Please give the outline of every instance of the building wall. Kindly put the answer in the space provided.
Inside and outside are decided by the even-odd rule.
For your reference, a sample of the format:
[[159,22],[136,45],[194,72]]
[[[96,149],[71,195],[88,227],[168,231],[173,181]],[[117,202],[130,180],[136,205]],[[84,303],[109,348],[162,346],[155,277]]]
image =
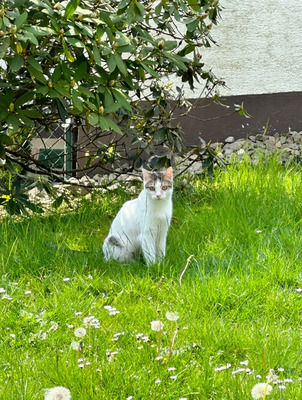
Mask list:
[[271,93],[292,92],[302,91],[302,0],[221,0],[220,4],[224,7],[219,24],[212,29],[212,36],[217,43],[212,48],[203,50],[203,60],[206,66],[212,69],[216,76],[225,80],[227,88],[220,89],[220,93],[225,96]]

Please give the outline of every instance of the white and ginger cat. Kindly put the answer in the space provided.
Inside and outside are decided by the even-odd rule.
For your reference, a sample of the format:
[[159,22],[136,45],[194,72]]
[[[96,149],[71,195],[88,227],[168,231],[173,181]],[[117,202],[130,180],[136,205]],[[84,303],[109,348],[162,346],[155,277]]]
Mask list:
[[142,169],[144,187],[137,198],[126,202],[119,211],[112,223],[109,233],[104,242],[103,247],[104,256],[107,261],[113,259],[125,263],[133,261],[138,253],[141,251],[148,266],[160,261],[165,256],[166,250],[166,239],[172,216],[173,171],[171,167],[163,172],[150,172],[146,170]]

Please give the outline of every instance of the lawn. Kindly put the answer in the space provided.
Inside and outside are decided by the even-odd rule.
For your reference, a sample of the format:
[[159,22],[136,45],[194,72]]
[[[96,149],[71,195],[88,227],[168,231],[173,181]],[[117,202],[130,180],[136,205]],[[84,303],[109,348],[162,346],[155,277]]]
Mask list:
[[[101,249],[112,219],[123,202],[134,195],[120,190],[104,196],[94,194],[91,199],[85,199],[73,210],[21,219],[3,218],[0,227],[0,400],[44,399],[45,389],[60,386],[69,388],[73,399],[170,399],[241,400],[252,399],[251,391],[255,384],[268,381],[266,377],[273,368],[275,374],[269,382],[273,389],[267,399],[302,399],[301,313],[302,301],[302,233],[302,182],[300,165],[282,166],[274,159],[253,166],[246,162],[230,166],[227,172],[217,170],[214,176],[192,180],[184,187],[180,178],[175,184],[173,221],[168,235],[167,256],[163,263],[147,268],[142,261],[123,266],[104,261]],[[160,332],[151,329],[151,322],[160,320],[163,326]],[[176,321],[167,319],[166,312],[180,315]],[[191,262],[179,281],[188,259],[192,255]]]

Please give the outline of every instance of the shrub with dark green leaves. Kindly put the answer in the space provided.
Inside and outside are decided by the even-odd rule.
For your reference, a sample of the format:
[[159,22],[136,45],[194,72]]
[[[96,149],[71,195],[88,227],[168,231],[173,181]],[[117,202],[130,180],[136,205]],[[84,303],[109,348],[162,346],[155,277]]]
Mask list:
[[[57,124],[67,122],[83,129],[93,142],[95,151],[87,158],[86,169],[90,164],[108,168],[108,164],[127,160],[130,169],[140,165],[144,152],[149,156],[156,155],[156,149],[164,143],[167,152],[156,159],[155,166],[169,165],[172,153],[183,151],[182,134],[179,128],[171,123],[175,108],[184,102],[182,85],[188,85],[192,89],[203,81],[208,90],[212,89],[218,82],[212,73],[204,69],[200,52],[211,44],[210,28],[217,22],[220,10],[218,0],[181,0],[141,1],[133,0],[113,1],[89,0],[85,1],[75,0],[56,2],[52,0],[3,0],[0,10],[0,168],[17,163],[22,170],[38,171],[53,176],[62,176],[62,172],[37,161],[31,156],[29,142],[41,126],[48,132]],[[125,152],[125,137],[128,148],[132,146],[132,154]],[[93,135],[88,134],[94,129],[98,132]],[[177,89],[172,82],[179,81]]]

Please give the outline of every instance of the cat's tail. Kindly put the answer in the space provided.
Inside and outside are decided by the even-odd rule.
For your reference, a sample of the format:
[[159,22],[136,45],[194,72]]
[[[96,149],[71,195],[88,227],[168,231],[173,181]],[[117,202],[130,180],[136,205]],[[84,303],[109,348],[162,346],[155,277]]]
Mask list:
[[118,247],[119,248],[123,248],[123,246],[120,240],[115,236],[111,235],[112,236],[109,236],[107,240],[108,240],[108,243],[112,246]]
[[115,237],[117,236],[109,235],[105,240],[103,246],[103,251],[106,262],[107,261],[114,259],[118,260],[120,257],[123,251],[123,246],[119,238]]

